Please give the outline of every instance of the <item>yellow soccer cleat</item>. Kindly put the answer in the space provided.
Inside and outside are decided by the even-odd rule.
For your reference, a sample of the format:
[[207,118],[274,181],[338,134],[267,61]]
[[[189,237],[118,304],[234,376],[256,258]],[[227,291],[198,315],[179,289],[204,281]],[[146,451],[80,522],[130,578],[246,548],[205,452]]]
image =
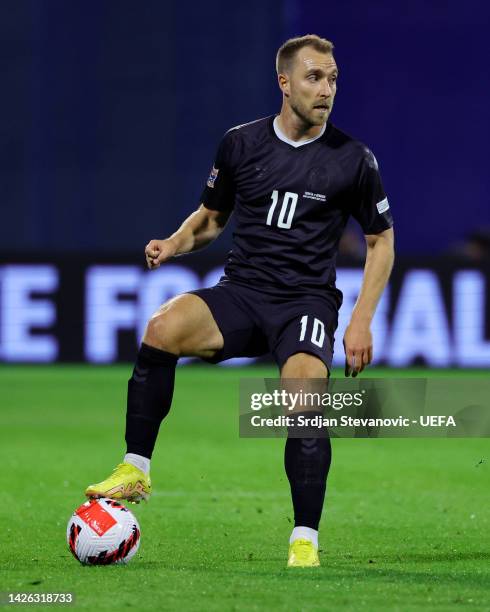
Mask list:
[[151,493],[151,482],[150,477],[145,475],[145,473],[133,465],[128,463],[121,463],[116,467],[112,473],[107,479],[96,484],[91,485],[86,489],[85,494],[88,497],[106,497],[118,500],[126,500],[132,503],[138,503],[143,499],[147,501]]
[[317,549],[311,541],[303,539],[297,539],[290,545],[288,557],[287,567],[316,567],[320,565]]

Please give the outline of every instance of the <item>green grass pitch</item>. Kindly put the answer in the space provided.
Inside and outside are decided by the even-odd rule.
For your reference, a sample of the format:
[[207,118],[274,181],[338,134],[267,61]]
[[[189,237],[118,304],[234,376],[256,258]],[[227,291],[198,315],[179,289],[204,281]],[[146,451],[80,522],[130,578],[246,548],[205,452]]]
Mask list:
[[[242,369],[190,366],[178,368],[174,407],[163,425],[151,467],[155,493],[149,503],[132,507],[143,529],[140,551],[128,566],[81,567],[68,551],[65,538],[66,524],[73,510],[83,501],[84,486],[104,477],[122,457],[126,387],[130,366],[107,367],[71,366],[29,367],[3,366],[0,370],[0,412],[2,493],[0,539],[0,591],[75,592],[76,608],[200,611],[307,610],[490,610],[490,456],[488,439],[334,440],[332,466],[320,535],[322,567],[306,570],[285,570],[288,540],[292,524],[288,485],[283,469],[283,439],[255,440],[238,438],[238,378],[245,376],[275,376],[275,371],[261,366]],[[377,369],[372,374],[401,375]]]

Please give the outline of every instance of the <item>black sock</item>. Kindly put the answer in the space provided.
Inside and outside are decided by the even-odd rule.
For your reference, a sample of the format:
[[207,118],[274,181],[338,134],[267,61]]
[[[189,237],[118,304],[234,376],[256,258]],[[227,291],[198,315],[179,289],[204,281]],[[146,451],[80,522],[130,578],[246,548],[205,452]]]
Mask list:
[[291,438],[287,439],[285,449],[285,469],[290,484],[294,513],[295,526],[305,526],[317,530],[319,525],[322,512],[325,494],[327,477],[331,461],[331,445],[329,437],[309,438]]
[[141,455],[151,459],[161,422],[169,412],[172,400],[174,386],[175,372],[178,356],[142,343],[137,358],[132,377],[128,382],[127,410],[126,421],[126,434],[127,452]]

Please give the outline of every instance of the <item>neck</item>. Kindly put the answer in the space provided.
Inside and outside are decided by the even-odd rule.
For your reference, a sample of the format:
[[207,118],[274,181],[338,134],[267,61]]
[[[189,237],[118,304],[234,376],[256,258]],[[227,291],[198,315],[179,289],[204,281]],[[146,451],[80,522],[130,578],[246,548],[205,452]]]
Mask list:
[[297,141],[308,140],[314,138],[319,135],[325,125],[314,125],[308,124],[292,110],[290,106],[283,102],[281,111],[277,118],[279,128],[289,140]]

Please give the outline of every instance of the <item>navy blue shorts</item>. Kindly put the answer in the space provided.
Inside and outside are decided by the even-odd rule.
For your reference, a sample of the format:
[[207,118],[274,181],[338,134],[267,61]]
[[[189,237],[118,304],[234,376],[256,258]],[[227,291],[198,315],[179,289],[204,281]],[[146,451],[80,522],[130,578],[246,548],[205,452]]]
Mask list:
[[215,363],[235,357],[255,357],[271,353],[280,369],[290,356],[300,351],[317,356],[330,370],[333,356],[334,333],[337,327],[340,299],[336,294],[327,292],[322,296],[305,294],[282,296],[268,294],[255,289],[236,284],[226,278],[222,278],[216,286],[189,292],[202,298],[208,306],[224,338],[224,346],[215,356],[207,361]]

